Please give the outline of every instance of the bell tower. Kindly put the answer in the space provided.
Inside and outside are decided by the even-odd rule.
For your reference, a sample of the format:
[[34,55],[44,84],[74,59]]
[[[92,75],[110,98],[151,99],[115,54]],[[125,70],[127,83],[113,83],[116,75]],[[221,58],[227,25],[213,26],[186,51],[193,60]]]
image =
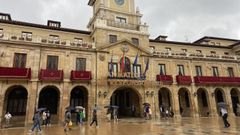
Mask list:
[[96,44],[96,47],[98,47],[109,44],[109,42],[111,43],[110,35],[114,35],[117,40],[115,41],[124,40],[130,40],[134,39],[139,41],[139,46],[142,43],[146,44],[149,40],[148,25],[147,27],[146,23],[142,24],[141,21],[142,15],[139,10],[140,9],[135,9],[135,0],[89,0],[88,5],[93,7],[93,15],[88,24],[88,27],[91,32],[92,30],[92,35],[91,33],[92,38]]

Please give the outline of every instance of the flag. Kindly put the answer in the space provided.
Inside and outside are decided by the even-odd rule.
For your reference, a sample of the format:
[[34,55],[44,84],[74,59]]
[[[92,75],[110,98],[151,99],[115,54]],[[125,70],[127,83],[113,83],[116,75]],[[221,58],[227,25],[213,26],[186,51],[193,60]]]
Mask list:
[[112,77],[113,67],[113,56],[112,54],[111,58],[109,70],[110,73],[110,77]]
[[123,52],[123,54],[121,64],[121,69],[122,73],[124,73],[125,63],[125,57]]
[[146,64],[145,70],[143,75],[145,76],[143,77],[146,77],[146,73],[149,68],[149,57]]
[[137,65],[138,59],[138,52],[137,55],[136,54],[135,59],[133,65]]

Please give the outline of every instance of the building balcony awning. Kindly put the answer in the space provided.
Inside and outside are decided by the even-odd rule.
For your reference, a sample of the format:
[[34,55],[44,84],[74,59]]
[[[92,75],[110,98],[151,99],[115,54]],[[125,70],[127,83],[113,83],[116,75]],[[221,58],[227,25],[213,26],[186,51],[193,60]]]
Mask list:
[[31,78],[31,68],[22,68],[6,67],[0,67],[0,79],[7,79],[5,80],[12,79],[10,80],[17,79],[15,80],[21,79],[30,80]]
[[172,75],[157,75],[156,78],[156,80],[162,82],[164,84],[172,84],[173,83],[173,79]]
[[39,75],[39,80],[44,81],[63,81],[63,77],[64,73],[63,75],[63,70],[53,70],[45,69],[41,69]]
[[181,85],[190,85],[192,82],[191,76],[185,76],[177,75],[176,78],[177,83]]
[[86,81],[90,81],[92,78],[91,71],[73,71],[72,69],[71,74],[71,80],[74,81],[79,81],[77,80],[82,81],[80,80]]
[[206,76],[196,76],[195,78],[194,76],[194,81],[196,84],[200,84],[201,86],[201,84],[205,85],[203,84],[218,85],[240,85],[240,77],[222,77]]

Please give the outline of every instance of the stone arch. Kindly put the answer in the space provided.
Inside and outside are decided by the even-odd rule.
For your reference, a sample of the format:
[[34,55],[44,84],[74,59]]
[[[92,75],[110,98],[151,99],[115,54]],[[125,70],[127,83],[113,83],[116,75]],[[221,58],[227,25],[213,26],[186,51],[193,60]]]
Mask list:
[[60,101],[60,91],[56,86],[52,86],[48,85],[48,86],[43,87],[39,94],[38,104],[38,108],[47,108],[47,110],[49,110],[51,114],[51,118],[53,122],[57,122],[58,120]]
[[237,104],[239,104],[239,99],[240,95],[239,97],[240,93],[239,90],[236,88],[232,88],[230,92],[231,96],[232,106],[233,112],[236,116],[240,116],[240,109]]
[[[134,88],[129,86],[121,86],[123,87],[119,87],[112,92],[111,95],[110,101],[110,105],[114,105],[119,106],[118,112],[120,117],[141,117],[142,115],[142,110],[141,112],[142,104],[142,97],[140,93]],[[136,111],[132,112],[132,109],[134,105],[135,110]]]
[[2,113],[5,114],[7,112],[9,112],[14,116],[12,120],[12,124],[20,126],[24,126],[26,116],[28,95],[28,91],[27,90],[24,86],[20,85],[15,85],[11,86],[6,90],[4,98],[3,111]]
[[71,90],[70,95],[70,106],[74,107],[75,108],[77,106],[81,106],[85,108],[85,111],[84,109],[86,117],[84,118],[88,118],[88,105],[89,93],[86,87],[82,86],[76,86]]
[[192,114],[192,109],[190,108],[192,108],[190,95],[190,91],[186,88],[180,88],[178,92],[179,105],[180,111],[180,115],[183,117],[190,117]]
[[161,111],[165,111],[166,109],[170,109],[171,112],[173,108],[172,94],[169,88],[165,87],[163,87],[159,89],[158,94],[159,108],[162,107],[163,110]]
[[204,88],[199,88],[197,91],[198,106],[199,114],[201,117],[208,117],[210,114],[210,106],[209,99],[209,95],[206,89]]

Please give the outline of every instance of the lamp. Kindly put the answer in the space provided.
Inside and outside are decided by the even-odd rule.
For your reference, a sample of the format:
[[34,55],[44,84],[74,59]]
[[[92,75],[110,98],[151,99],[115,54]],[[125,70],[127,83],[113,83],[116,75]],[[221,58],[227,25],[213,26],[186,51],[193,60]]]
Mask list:
[[106,97],[108,93],[106,91],[103,93],[104,99]]
[[100,90],[98,93],[98,97],[101,97],[102,94]]
[[146,96],[148,97],[150,93],[149,91],[146,91]]

